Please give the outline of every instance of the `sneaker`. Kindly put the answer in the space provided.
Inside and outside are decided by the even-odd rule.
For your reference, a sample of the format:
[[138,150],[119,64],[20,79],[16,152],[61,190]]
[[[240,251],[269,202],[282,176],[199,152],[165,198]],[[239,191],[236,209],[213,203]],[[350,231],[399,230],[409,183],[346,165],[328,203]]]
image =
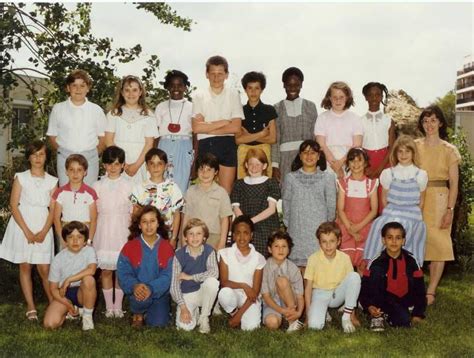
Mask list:
[[206,317],[200,317],[200,318],[198,322],[199,328],[199,332],[203,334],[206,334],[210,333],[210,328],[209,319],[206,315]]
[[219,303],[216,303],[212,312],[212,315],[217,316],[221,315],[223,314],[221,309]]
[[301,321],[297,320],[296,320],[288,325],[290,326],[288,327],[286,332],[290,333],[293,332],[297,331],[302,329],[304,325]]
[[332,317],[327,310],[326,314],[326,318],[325,319],[326,323],[328,323],[332,322]]
[[114,309],[113,312],[115,318],[123,318],[125,313],[126,312],[121,309]]
[[76,312],[78,312],[78,314],[74,315],[72,314],[68,311],[65,318],[67,320],[76,320],[82,317],[82,308],[78,308],[77,306],[74,306]]
[[84,315],[82,318],[82,329],[83,331],[92,330],[94,329],[94,324],[92,315]]
[[343,317],[342,322],[342,326],[344,333],[353,333],[357,330],[356,329],[352,322],[350,318],[344,319]]
[[107,309],[105,312],[105,317],[108,318],[114,318],[115,316],[114,310],[110,309]]
[[371,321],[370,326],[370,330],[376,332],[382,332],[385,330],[384,319],[383,317],[380,317],[376,318],[372,318]]

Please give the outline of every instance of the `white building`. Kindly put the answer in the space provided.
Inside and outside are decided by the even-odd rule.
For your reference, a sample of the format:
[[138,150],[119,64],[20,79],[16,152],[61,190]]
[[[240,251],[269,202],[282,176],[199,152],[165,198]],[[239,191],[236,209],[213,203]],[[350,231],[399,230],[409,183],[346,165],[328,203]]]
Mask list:
[[467,136],[467,141],[472,155],[474,155],[474,54],[466,55],[463,67],[457,71],[456,90],[456,127],[462,127]]

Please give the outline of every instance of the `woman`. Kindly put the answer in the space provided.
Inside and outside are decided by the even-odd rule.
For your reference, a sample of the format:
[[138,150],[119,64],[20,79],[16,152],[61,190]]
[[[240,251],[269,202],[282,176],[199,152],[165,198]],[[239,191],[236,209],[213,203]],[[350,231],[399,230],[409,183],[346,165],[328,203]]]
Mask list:
[[439,106],[430,106],[423,110],[419,118],[418,127],[425,137],[415,140],[420,159],[420,167],[428,173],[428,180],[423,212],[423,217],[427,227],[427,236],[425,256],[425,261],[431,261],[429,285],[427,291],[427,302],[430,306],[435,300],[436,290],[443,273],[445,262],[454,260],[452,241],[450,236],[454,209],[456,202],[458,191],[459,165],[461,157],[457,148],[446,141],[447,135],[447,122]]

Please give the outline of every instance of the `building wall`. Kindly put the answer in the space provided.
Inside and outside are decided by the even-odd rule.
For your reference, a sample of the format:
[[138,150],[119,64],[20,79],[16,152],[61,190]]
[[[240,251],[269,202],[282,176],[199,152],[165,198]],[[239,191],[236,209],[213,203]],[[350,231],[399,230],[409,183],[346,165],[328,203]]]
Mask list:
[[466,135],[467,142],[470,152],[471,156],[474,157],[474,111],[461,111],[456,113],[456,127],[461,127]]

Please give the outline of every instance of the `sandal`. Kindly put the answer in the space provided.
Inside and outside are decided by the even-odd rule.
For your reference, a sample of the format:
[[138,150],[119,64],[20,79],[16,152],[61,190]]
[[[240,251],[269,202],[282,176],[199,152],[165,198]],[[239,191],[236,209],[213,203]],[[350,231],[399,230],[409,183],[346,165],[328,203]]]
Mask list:
[[27,311],[25,315],[26,315],[27,320],[32,321],[38,321],[38,317],[37,312],[36,310],[29,310],[31,311]]
[[435,293],[426,293],[426,297],[427,305],[433,305],[435,303],[436,295]]
[[132,319],[132,321],[131,326],[134,328],[141,328],[144,324],[144,318],[142,314],[133,314]]

